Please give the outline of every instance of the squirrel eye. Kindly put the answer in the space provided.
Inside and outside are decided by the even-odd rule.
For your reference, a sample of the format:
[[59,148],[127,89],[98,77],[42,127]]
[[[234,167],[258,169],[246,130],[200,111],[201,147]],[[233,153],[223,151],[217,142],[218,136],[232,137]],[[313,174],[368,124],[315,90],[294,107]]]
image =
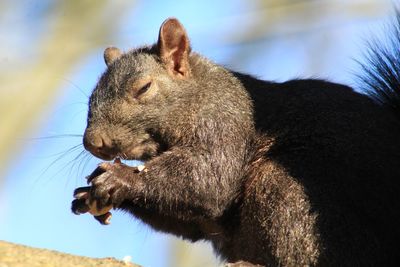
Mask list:
[[148,83],[141,87],[137,92],[135,97],[137,97],[141,95],[146,92],[147,92],[151,85],[151,82],[148,82]]

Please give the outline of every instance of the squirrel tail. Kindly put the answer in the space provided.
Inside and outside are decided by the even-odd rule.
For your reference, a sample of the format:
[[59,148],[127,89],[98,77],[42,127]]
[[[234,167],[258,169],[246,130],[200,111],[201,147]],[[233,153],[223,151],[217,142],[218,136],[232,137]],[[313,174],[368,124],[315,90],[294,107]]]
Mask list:
[[363,88],[372,99],[378,103],[392,110],[398,119],[400,120],[400,10],[396,9],[396,17],[395,21],[391,27],[390,31],[387,35],[388,42],[385,44],[380,40],[376,39],[368,43],[368,48],[366,54],[366,62],[361,64],[363,72],[360,76],[363,83]]

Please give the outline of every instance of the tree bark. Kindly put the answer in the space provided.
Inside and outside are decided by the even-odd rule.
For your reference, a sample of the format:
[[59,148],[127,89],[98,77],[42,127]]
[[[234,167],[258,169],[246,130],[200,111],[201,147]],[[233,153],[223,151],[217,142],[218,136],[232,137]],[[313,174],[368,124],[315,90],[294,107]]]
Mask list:
[[51,250],[32,248],[27,246],[14,244],[8,242],[0,241],[0,267],[44,267],[42,266],[51,267],[94,267],[98,266],[105,267],[141,267],[138,265],[128,262],[119,261],[113,258],[93,258],[71,255]]

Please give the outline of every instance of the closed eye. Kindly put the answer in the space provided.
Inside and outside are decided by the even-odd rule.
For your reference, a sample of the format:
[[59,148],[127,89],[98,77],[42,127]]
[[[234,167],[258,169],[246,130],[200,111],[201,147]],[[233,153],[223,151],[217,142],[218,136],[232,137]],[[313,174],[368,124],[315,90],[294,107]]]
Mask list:
[[151,82],[148,82],[148,83],[141,87],[137,92],[135,97],[138,97],[146,92],[147,92],[151,85]]

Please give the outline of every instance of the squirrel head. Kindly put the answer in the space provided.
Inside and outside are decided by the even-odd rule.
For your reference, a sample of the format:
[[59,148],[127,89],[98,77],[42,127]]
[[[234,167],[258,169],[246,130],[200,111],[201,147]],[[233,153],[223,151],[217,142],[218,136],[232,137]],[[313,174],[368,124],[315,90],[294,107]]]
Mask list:
[[135,49],[123,54],[118,48],[110,47],[104,51],[104,58],[107,68],[99,80],[90,98],[87,125],[83,140],[84,147],[95,156],[105,160],[110,160],[116,157],[128,159],[146,160],[156,155],[164,150],[168,141],[166,136],[162,134],[166,127],[179,119],[175,116],[182,116],[182,108],[185,104],[181,101],[187,87],[192,87],[191,71],[189,62],[190,50],[189,39],[185,30],[181,23],[176,18],[169,18],[161,25],[157,43],[152,46]]

